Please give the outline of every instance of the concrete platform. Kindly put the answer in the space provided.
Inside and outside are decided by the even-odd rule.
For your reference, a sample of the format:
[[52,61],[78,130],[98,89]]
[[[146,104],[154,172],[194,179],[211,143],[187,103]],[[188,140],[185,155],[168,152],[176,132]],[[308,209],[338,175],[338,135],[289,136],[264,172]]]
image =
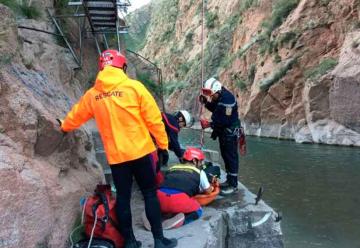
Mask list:
[[[248,248],[266,248],[284,247],[280,223],[275,221],[277,214],[266,204],[262,200],[255,206],[255,195],[250,192],[244,185],[239,184],[239,193],[231,197],[224,198],[220,197],[213,202],[210,206],[204,208],[204,213],[201,219],[176,229],[163,231],[166,237],[177,238],[179,243],[177,247],[182,248],[235,248],[233,247]],[[153,247],[153,241],[151,233],[144,228],[141,220],[141,213],[145,210],[140,191],[136,190],[133,195],[132,206],[134,228],[137,239],[143,242],[143,247]],[[255,227],[251,227],[250,223],[255,223],[263,218],[268,212],[272,215],[261,225]]]
[[[233,196],[224,198],[220,196],[209,206],[204,208],[203,216],[199,219],[189,224],[176,229],[164,231],[165,236],[178,239],[178,248],[233,248],[237,247],[242,248],[277,248],[284,247],[280,223],[275,221],[277,214],[266,203],[261,200],[255,206],[255,195],[250,192],[243,184],[239,183],[239,192]],[[143,247],[153,247],[153,239],[151,233],[144,228],[141,218],[141,215],[144,210],[144,205],[141,194],[136,185],[134,185],[131,205],[132,205],[133,224],[136,237],[143,243]],[[103,166],[104,172],[110,173],[99,135],[93,132],[96,153],[98,160]],[[207,160],[218,163],[220,159],[219,155],[216,151],[204,150]],[[170,152],[169,165],[178,163],[177,158]],[[109,173],[106,177],[109,184],[111,181],[111,177]],[[220,176],[223,181],[225,176]],[[258,225],[259,226],[253,226],[251,223]]]

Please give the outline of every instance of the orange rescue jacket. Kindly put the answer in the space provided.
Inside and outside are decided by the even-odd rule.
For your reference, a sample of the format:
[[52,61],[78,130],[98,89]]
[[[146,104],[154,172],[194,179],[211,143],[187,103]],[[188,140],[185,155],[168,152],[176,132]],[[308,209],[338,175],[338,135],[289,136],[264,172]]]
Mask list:
[[154,99],[144,85],[138,81],[130,79],[122,70],[111,66],[106,66],[103,70],[98,73],[94,87],[90,88],[67,115],[61,126],[62,130],[66,132],[76,129],[91,118],[95,118],[96,123],[102,139],[108,162],[111,165],[133,160],[140,158],[156,150],[150,134],[153,136],[159,148],[164,149],[168,149],[168,139],[162,119],[160,111]]

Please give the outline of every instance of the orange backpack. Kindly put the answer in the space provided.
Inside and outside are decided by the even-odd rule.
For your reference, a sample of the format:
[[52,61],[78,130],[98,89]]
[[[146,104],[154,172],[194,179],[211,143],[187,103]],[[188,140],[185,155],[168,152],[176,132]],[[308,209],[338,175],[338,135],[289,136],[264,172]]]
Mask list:
[[85,232],[88,238],[92,239],[93,238],[108,240],[112,241],[116,248],[120,248],[124,246],[124,240],[119,231],[118,230],[115,208],[115,197],[112,196],[111,189],[110,185],[97,185],[94,195],[91,196],[86,200],[84,214],[84,220]]

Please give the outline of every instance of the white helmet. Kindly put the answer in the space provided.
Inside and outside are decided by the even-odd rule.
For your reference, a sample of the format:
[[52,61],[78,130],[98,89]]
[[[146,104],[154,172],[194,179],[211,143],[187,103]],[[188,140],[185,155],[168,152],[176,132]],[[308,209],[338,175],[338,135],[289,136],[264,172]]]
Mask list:
[[211,78],[206,81],[205,81],[203,85],[202,92],[205,95],[212,95],[216,93],[221,90],[222,86],[222,85],[218,80],[214,78]]
[[184,119],[185,123],[186,128],[187,127],[191,127],[193,123],[193,120],[191,115],[188,111],[184,110],[181,110],[177,112],[177,115],[176,113],[177,118],[179,118],[179,114],[181,114]]

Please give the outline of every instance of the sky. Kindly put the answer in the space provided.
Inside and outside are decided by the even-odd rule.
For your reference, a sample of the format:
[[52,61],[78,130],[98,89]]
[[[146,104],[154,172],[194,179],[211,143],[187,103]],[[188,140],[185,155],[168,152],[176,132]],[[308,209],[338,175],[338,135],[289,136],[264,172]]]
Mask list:
[[145,5],[151,1],[149,0],[130,0],[131,6],[129,9],[129,12],[131,12],[136,9],[144,5]]

